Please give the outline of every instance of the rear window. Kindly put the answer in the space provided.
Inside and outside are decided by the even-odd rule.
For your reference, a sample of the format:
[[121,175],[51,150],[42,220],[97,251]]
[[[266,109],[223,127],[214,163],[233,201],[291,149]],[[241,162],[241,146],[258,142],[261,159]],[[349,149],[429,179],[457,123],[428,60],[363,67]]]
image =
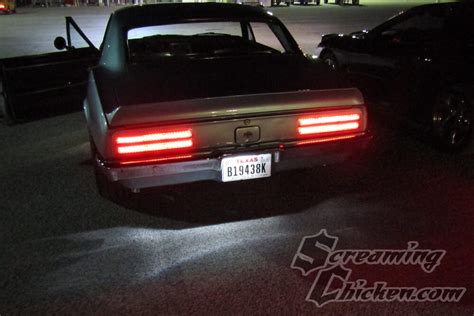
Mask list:
[[280,54],[288,51],[284,48],[289,46],[288,41],[284,38],[283,33],[278,25],[272,25],[262,22],[223,21],[219,22],[213,22],[183,23],[149,26],[132,29],[128,31],[127,38],[129,61],[134,62],[151,60],[159,58],[178,56],[182,57],[199,58],[249,54]]

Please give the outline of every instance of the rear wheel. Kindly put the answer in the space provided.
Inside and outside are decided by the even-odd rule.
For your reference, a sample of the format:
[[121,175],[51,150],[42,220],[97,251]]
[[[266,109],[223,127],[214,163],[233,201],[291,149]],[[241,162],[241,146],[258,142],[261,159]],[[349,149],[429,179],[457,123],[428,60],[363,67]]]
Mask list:
[[466,97],[465,93],[461,89],[451,88],[441,93],[437,98],[433,107],[431,115],[432,126],[432,130],[435,142],[443,150],[449,152],[457,152],[463,150],[468,144],[472,136],[473,112],[472,106]]
[[96,184],[99,194],[103,197],[111,201],[128,208],[135,208],[137,199],[136,194],[127,188],[123,186],[117,182],[111,182],[96,166],[94,170],[95,175]]
[[137,198],[135,193],[130,190],[119,183],[110,181],[100,168],[97,161],[97,157],[98,153],[95,144],[90,136],[90,147],[92,160],[94,168],[94,172],[98,193],[103,197],[116,203],[129,208],[134,208],[136,205]]
[[1,117],[4,124],[8,125],[12,125],[14,124],[14,120],[11,114],[9,109],[7,95],[4,87],[2,81],[0,81],[0,117]]

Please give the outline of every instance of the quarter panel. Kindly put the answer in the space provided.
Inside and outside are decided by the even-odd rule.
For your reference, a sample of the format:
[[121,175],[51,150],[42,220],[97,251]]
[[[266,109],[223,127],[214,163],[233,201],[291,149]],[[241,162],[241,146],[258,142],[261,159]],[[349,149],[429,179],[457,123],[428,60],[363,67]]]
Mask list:
[[107,152],[108,143],[107,139],[108,127],[107,119],[102,109],[101,100],[97,88],[94,76],[93,71],[90,71],[89,75],[89,79],[86,99],[84,101],[84,111],[86,118],[89,132],[99,153],[103,157],[105,157]]

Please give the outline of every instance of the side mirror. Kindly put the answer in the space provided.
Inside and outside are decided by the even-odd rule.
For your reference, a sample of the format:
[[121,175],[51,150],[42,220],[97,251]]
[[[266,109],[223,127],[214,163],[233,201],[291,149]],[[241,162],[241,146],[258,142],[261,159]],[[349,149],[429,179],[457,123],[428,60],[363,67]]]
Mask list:
[[67,44],[65,39],[64,38],[60,36],[61,37],[56,37],[54,41],[54,47],[59,50],[63,50],[67,48]]

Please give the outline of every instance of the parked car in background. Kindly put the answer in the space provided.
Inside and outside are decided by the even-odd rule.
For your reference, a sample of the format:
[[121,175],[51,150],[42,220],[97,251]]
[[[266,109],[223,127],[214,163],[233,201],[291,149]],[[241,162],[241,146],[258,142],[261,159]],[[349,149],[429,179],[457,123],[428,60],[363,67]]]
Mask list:
[[[333,0],[332,4],[333,3],[339,5],[350,4],[355,5],[359,5],[359,0]],[[324,2],[325,4],[330,3],[329,0],[324,0]]]
[[14,13],[16,13],[16,0],[0,0],[0,12],[3,12],[7,14]]
[[324,35],[321,42],[317,47],[315,54],[333,68],[344,72],[354,85],[360,88],[372,103],[388,105],[393,113],[422,127],[431,135],[437,147],[450,152],[458,152],[472,144],[474,93],[474,3],[462,2],[424,5],[407,10],[369,31],[355,32],[347,35],[339,34]]
[[[315,5],[319,5],[321,4],[321,0],[274,0],[275,5],[281,5],[279,4],[284,3],[288,6],[295,3],[295,1],[302,5],[307,5],[311,3]],[[334,4],[340,5],[347,4],[357,5],[359,4],[359,0],[334,0]],[[329,0],[323,0],[325,4],[329,3]]]
[[[287,6],[290,6],[290,4],[294,4],[295,3],[295,0],[274,0],[274,5],[278,5],[277,6],[283,3]],[[302,5],[308,5],[308,4],[313,1],[307,0],[296,0],[296,2],[297,2]],[[320,0],[314,0],[314,4],[318,5],[320,4]]]
[[91,70],[84,107],[90,139],[98,187],[101,194],[115,201],[125,201],[131,192],[145,188],[206,180],[225,182],[256,179],[270,176],[279,171],[329,164],[340,163],[363,150],[369,139],[367,131],[367,116],[364,100],[359,90],[347,85],[323,63],[308,58],[303,54],[286,28],[277,18],[260,8],[240,5],[207,3],[209,4],[162,4],[121,8],[111,15],[106,32],[98,65]]

